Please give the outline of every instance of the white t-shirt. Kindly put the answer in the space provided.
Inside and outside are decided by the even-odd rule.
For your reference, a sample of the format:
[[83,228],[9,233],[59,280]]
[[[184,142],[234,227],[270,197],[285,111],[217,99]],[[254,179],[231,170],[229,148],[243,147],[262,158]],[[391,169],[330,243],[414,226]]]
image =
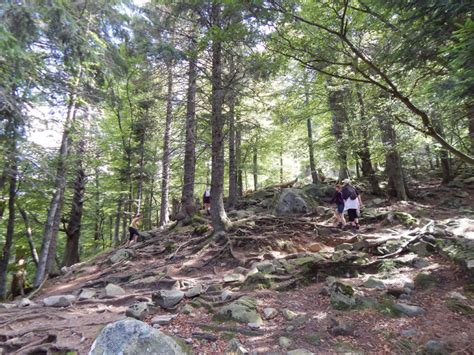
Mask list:
[[344,211],[348,210],[349,209],[357,209],[357,211],[360,207],[359,203],[359,199],[357,196],[356,199],[352,200],[351,199],[351,198],[346,199],[344,205]]

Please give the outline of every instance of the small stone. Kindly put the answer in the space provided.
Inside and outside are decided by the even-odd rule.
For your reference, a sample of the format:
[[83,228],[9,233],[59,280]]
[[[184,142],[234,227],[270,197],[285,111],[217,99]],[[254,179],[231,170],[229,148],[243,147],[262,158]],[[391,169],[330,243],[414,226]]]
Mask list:
[[467,300],[467,298],[465,296],[458,292],[457,292],[454,291],[449,293],[449,298],[455,299],[458,300]]
[[192,288],[185,292],[185,297],[190,298],[192,298],[198,296],[203,293],[203,288],[201,284],[198,285]]
[[283,317],[288,321],[290,321],[298,317],[298,314],[292,311],[287,309],[283,309],[282,312]]
[[135,252],[131,249],[118,249],[113,255],[109,257],[108,262],[111,264],[115,264],[119,262],[127,260],[135,256]]
[[401,294],[399,297],[400,300],[407,300],[411,297],[409,295],[404,293],[405,294]]
[[221,300],[224,301],[230,300],[232,298],[233,294],[231,291],[227,290],[223,290],[221,294]]
[[206,291],[207,293],[218,292],[216,291],[221,291],[223,287],[222,284],[213,284],[209,286]]
[[91,299],[95,296],[96,292],[95,290],[91,289],[82,289],[81,293],[79,294],[78,298],[79,302],[81,300],[87,300]]
[[228,345],[225,350],[225,354],[228,355],[244,355],[249,354],[248,350],[246,350],[240,342],[235,338],[231,339]]
[[30,307],[35,305],[36,304],[27,298],[22,298],[18,305],[21,308],[26,307]]
[[293,341],[289,338],[285,337],[280,337],[279,339],[279,343],[280,347],[285,348],[287,348],[291,346],[292,342]]
[[414,282],[408,281],[410,282],[405,282],[403,286],[405,288],[407,288],[414,289],[415,285]]
[[278,314],[278,313],[277,309],[268,307],[263,309],[264,315],[264,319],[269,320],[275,318]]
[[276,267],[271,261],[267,260],[266,260],[259,263],[255,264],[255,266],[259,272],[266,273],[272,273],[276,271]]
[[177,317],[176,315],[171,314],[167,314],[165,315],[158,315],[152,318],[151,323],[152,325],[156,324],[161,325],[166,325],[170,323],[173,319]]
[[330,295],[330,291],[328,287],[323,287],[319,292],[320,295],[324,296],[328,296]]
[[424,314],[425,310],[422,308],[418,306],[405,304],[403,303],[397,303],[392,307],[396,310],[400,312],[405,315],[412,317]]
[[416,336],[417,332],[415,328],[411,328],[409,329],[404,330],[401,332],[401,336],[406,337],[412,337]]
[[324,248],[324,245],[323,245],[319,243],[315,242],[315,243],[310,244],[306,249],[311,252],[316,253],[320,251]]
[[230,275],[225,275],[223,280],[225,283],[240,282],[244,282],[245,280],[245,276],[241,274],[228,274]]
[[193,313],[194,309],[191,305],[187,304],[183,307],[182,312],[182,313],[188,315]]
[[354,328],[352,322],[348,321],[342,321],[335,318],[330,318],[330,324],[328,328],[329,333],[333,335],[334,336],[352,336],[354,333]]
[[54,296],[51,296],[44,299],[43,302],[46,307],[67,307],[71,305],[76,299],[77,298],[73,295],[58,295]]
[[253,330],[257,330],[260,329],[261,325],[261,323],[249,323],[247,324],[249,328]]
[[148,305],[146,302],[141,302],[130,305],[126,311],[126,316],[129,317],[134,318],[138,320],[142,320],[147,316],[149,312]]
[[293,332],[295,330],[295,326],[291,325],[289,325],[286,329],[287,332]]
[[119,286],[118,286],[114,284],[110,283],[106,286],[105,291],[105,297],[110,298],[121,296],[126,294],[125,290]]
[[443,355],[451,353],[446,349],[446,348],[444,344],[436,340],[430,340],[424,345],[424,349],[423,349],[426,354],[435,355]]
[[411,288],[405,287],[403,290],[404,293],[408,295],[410,295],[412,293],[412,289]]
[[383,281],[375,278],[373,277],[369,277],[363,284],[362,286],[368,288],[383,289],[387,288],[386,287]]

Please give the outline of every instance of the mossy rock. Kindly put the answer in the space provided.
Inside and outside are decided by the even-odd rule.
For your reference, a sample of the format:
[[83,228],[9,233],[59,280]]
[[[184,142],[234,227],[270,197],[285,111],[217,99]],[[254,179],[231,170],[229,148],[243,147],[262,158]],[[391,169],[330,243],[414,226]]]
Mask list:
[[304,336],[305,341],[309,344],[316,346],[320,346],[321,344],[321,334],[319,333],[313,333],[315,334],[311,334]]
[[249,275],[243,284],[241,288],[244,289],[267,289],[272,287],[273,283],[271,277],[265,274],[258,272],[260,273],[252,274],[254,275]]
[[453,312],[464,315],[469,316],[473,314],[474,314],[474,309],[470,306],[464,302],[460,300],[452,298],[451,298],[446,301],[446,305],[448,309],[449,309]]
[[437,285],[438,283],[438,279],[433,275],[429,273],[420,273],[415,277],[414,281],[415,287],[419,289],[426,289],[431,288]]

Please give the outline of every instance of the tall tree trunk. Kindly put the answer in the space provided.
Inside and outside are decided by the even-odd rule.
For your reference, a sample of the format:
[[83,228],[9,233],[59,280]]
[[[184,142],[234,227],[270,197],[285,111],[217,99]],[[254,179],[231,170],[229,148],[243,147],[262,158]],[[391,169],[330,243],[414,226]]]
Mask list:
[[[145,142],[146,128],[143,122],[140,122],[139,135],[139,174],[137,188],[137,214],[141,213],[142,200],[143,192],[143,181],[145,176],[144,169]],[[146,110],[145,117],[149,116],[148,115],[148,110]]]
[[396,133],[391,118],[384,115],[378,115],[378,119],[382,141],[385,147],[386,161],[385,168],[389,180],[388,185],[389,193],[401,200],[408,200],[408,193],[406,187],[402,166],[396,144]]
[[360,117],[360,130],[362,135],[361,144],[360,148],[358,150],[358,154],[361,161],[361,165],[362,175],[368,179],[372,189],[373,193],[378,195],[382,193],[371,161],[371,154],[369,148],[369,139],[368,124],[366,114],[365,105],[362,94],[360,85],[357,85],[356,87],[358,103],[359,103]]
[[161,197],[160,218],[159,226],[165,226],[169,221],[169,190],[170,168],[170,154],[171,144],[170,140],[171,132],[172,116],[173,80],[173,61],[170,61],[167,66],[167,95],[166,118],[164,134],[163,147],[162,172]]
[[[229,130],[229,187],[228,208],[234,208],[237,202],[237,179],[235,149],[235,138],[236,134],[235,129],[235,111],[236,101],[235,84],[231,83],[229,85],[230,87],[228,97],[228,102],[229,110],[228,114]],[[234,60],[231,54],[229,61],[229,70],[231,78],[235,72],[235,67]]]
[[332,129],[336,142],[335,141],[339,167],[338,179],[341,180],[349,177],[347,163],[347,147],[346,140],[344,136],[344,125],[348,123],[347,114],[343,100],[345,94],[345,90],[338,89],[340,90],[329,90],[328,95],[328,100],[329,108],[332,113]]
[[237,122],[236,127],[235,147],[236,163],[236,170],[237,196],[238,198],[242,197],[243,191],[242,167],[242,162],[241,139],[241,127],[239,123],[240,122]]
[[254,191],[257,191],[258,187],[258,155],[257,140],[255,140],[253,147],[253,166],[252,170],[253,174],[253,181]]
[[114,235],[114,246],[116,246],[120,245],[120,228],[121,212],[123,201],[123,194],[121,194],[117,201],[117,205],[115,218]]
[[[58,165],[54,183],[55,189],[48,211],[40,254],[38,267],[35,275],[34,286],[38,287],[49,273],[54,269],[56,257],[56,238],[58,233],[66,183],[66,162],[69,152],[70,141],[69,132],[76,113],[76,94],[73,90],[70,95],[66,119],[60,148],[58,158]],[[79,73],[78,80],[81,77]]]
[[470,146],[471,151],[470,152],[471,156],[474,156],[474,101],[471,101],[467,106],[468,127],[469,134]]
[[280,158],[280,183],[282,184],[284,180],[283,177],[284,176],[283,171],[283,151],[281,148],[279,156]]
[[190,222],[195,211],[194,196],[195,173],[196,159],[195,147],[196,145],[196,94],[197,88],[196,84],[197,78],[197,64],[196,41],[193,34],[191,41],[190,53],[188,59],[188,85],[187,92],[186,115],[186,126],[184,168],[183,186],[181,199],[182,209],[184,213],[184,223],[187,224]]
[[18,172],[17,161],[17,136],[16,132],[17,128],[15,122],[15,118],[10,115],[10,121],[6,124],[11,127],[7,129],[9,141],[8,163],[9,165],[9,184],[8,207],[8,216],[7,229],[5,237],[5,241],[0,262],[0,299],[5,299],[7,292],[7,287],[6,282],[11,249],[13,242],[15,218],[15,200],[17,191],[17,176]]
[[[314,155],[313,132],[311,116],[308,116],[306,120],[307,128],[308,145],[309,155],[309,160],[311,173],[312,181],[313,184],[317,184],[319,181],[319,179],[316,165]],[[307,107],[309,104],[309,93],[306,87],[305,96],[305,106]]]
[[[222,84],[222,46],[221,39],[215,33],[212,43],[212,111],[211,115],[212,137],[212,161],[211,184],[211,219],[214,232],[225,231],[230,226],[230,222],[227,217],[224,207],[223,196],[224,174],[224,131],[223,133],[224,121],[222,114],[223,97],[224,95]],[[220,5],[217,1],[213,1],[211,8],[211,16],[213,28],[221,29],[221,10]]]
[[71,210],[68,224],[66,230],[66,246],[64,252],[63,262],[64,266],[70,266],[80,261],[79,244],[81,229],[83,210],[83,204],[85,191],[86,177],[85,171],[84,171],[82,158],[85,152],[85,143],[83,138],[78,143],[76,165],[76,174],[73,189],[74,189]]
[[37,267],[38,264],[38,259],[39,261],[38,255],[34,242],[32,234],[31,226],[30,224],[28,215],[26,211],[17,204],[17,206],[24,222],[25,228],[25,235],[27,239],[33,261]]
[[[451,167],[448,150],[444,149],[445,148],[440,148],[439,152],[439,156],[441,164],[442,183],[445,184],[449,183],[452,179]],[[444,136],[444,128],[437,115],[433,110],[432,113],[432,121],[434,128],[438,131],[440,135]]]

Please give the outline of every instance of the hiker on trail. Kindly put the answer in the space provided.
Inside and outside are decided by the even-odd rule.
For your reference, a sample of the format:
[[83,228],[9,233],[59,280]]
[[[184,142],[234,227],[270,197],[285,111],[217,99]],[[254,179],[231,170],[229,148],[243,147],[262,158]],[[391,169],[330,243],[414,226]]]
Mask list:
[[210,187],[206,187],[206,189],[203,195],[203,201],[204,209],[208,215],[209,213],[210,215],[210,202],[211,204],[210,197]]
[[336,185],[336,191],[331,201],[331,203],[336,203],[337,206],[335,215],[338,222],[339,222],[337,226],[340,228],[342,228],[345,226],[346,222],[344,217],[344,213],[345,201],[344,201],[341,189],[341,185]]
[[355,229],[359,229],[359,223],[358,216],[360,212],[360,208],[362,207],[362,203],[360,195],[355,187],[351,185],[351,181],[347,178],[342,181],[343,185],[342,192],[342,196],[344,200],[344,211],[347,211],[348,215],[349,225],[350,226]]
[[141,221],[141,215],[138,213],[132,220],[130,225],[129,227],[129,231],[130,235],[129,240],[126,246],[128,247],[129,246],[138,241],[139,234],[138,227]]

